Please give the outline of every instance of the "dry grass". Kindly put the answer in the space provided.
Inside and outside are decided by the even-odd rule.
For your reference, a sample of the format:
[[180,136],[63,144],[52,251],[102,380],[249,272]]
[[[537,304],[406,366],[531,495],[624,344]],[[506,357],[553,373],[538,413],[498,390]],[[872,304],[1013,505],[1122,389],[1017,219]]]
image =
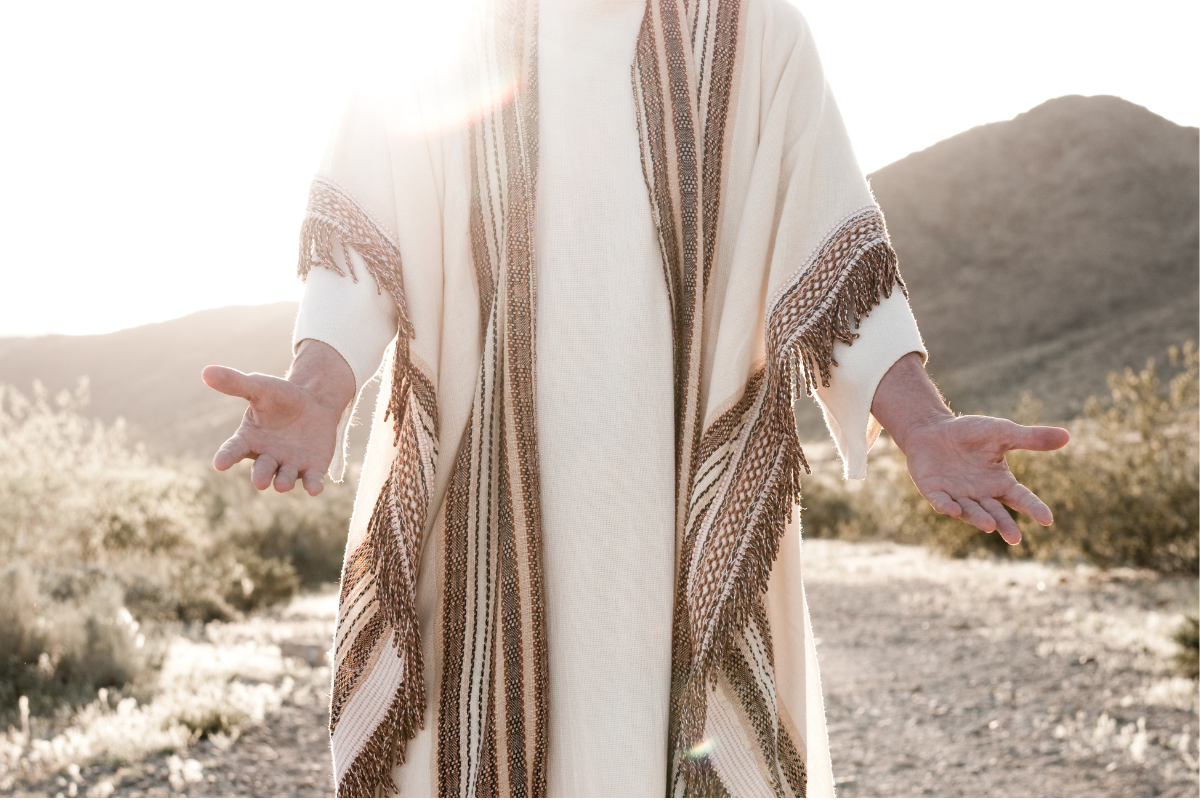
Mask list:
[[[323,707],[327,702],[328,668],[321,663],[331,637],[336,594],[300,596],[281,612],[232,623],[215,622],[179,630],[167,645],[163,666],[151,684],[130,687],[127,695],[101,688],[94,700],[67,713],[28,718],[0,737],[0,791],[22,793],[51,792],[58,783],[80,795],[107,796],[120,788],[122,794],[156,788],[179,793],[198,783],[207,788],[214,784],[195,755],[201,752],[228,753],[246,732],[256,730],[285,707]],[[161,784],[146,766],[159,763],[166,768]],[[317,727],[316,738],[325,739]]]

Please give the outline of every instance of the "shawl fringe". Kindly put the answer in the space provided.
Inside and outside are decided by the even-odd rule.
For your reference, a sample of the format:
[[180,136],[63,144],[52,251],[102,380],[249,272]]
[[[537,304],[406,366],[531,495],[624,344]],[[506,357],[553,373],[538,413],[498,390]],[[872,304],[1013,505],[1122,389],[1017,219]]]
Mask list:
[[[404,676],[383,719],[362,747],[337,787],[338,797],[376,796],[380,792],[389,795],[398,791],[391,776],[393,765],[404,763],[407,743],[422,728],[426,702],[423,653],[416,616],[414,588],[416,576],[407,574],[416,562],[411,552],[406,552],[396,509],[399,471],[394,469],[393,474],[381,492],[368,526],[368,536],[365,545],[376,587],[377,613],[383,616],[391,633],[390,638],[404,664]],[[336,696],[330,700],[338,706],[331,709],[331,732],[339,719],[343,705]]]
[[334,245],[342,247],[348,273],[357,282],[353,264],[344,248],[353,248],[361,257],[380,292],[386,290],[396,303],[399,318],[392,370],[391,392],[384,419],[392,419],[397,457],[372,512],[364,541],[348,556],[343,570],[341,606],[346,609],[350,597],[374,590],[371,617],[354,637],[341,642],[335,654],[329,733],[334,732],[372,657],[389,657],[390,646],[404,666],[385,715],[358,750],[337,785],[337,796],[366,796],[397,791],[392,778],[392,767],[404,761],[407,743],[422,726],[426,703],[424,661],[415,606],[417,567],[430,493],[428,482],[437,445],[421,447],[420,436],[437,436],[437,413],[431,385],[410,364],[408,342],[414,334],[406,309],[399,247],[395,237],[346,191],[333,182],[319,177],[312,184],[306,216],[302,226],[298,272],[303,279],[316,266],[345,274],[334,257]]
[[[353,248],[362,258],[379,292],[387,291],[395,302],[399,317],[393,367],[392,396],[385,413],[385,420],[392,419],[395,431],[394,445],[399,442],[409,387],[408,340],[416,336],[408,315],[404,291],[399,245],[394,236],[344,189],[333,181],[318,176],[311,184],[306,215],[301,228],[298,273],[303,280],[313,267],[322,267],[359,281],[345,247]],[[335,245],[342,248],[346,270],[340,267],[335,257]]]
[[[683,553],[685,567],[693,562],[696,547],[702,547],[698,573],[681,575],[689,624],[675,635],[691,644],[691,660],[677,690],[677,777],[684,795],[719,794],[707,756],[690,755],[704,752],[708,686],[716,687],[721,670],[728,672],[740,639],[751,624],[762,602],[784,531],[800,498],[800,474],[811,472],[796,434],[792,405],[798,394],[797,370],[803,370],[807,393],[829,384],[835,343],[853,344],[859,323],[898,285],[907,295],[879,208],[872,206],[859,210],[841,222],[780,292],[767,317],[767,362],[747,383],[743,400],[733,408],[745,421],[736,425],[723,418],[712,424],[704,437],[717,436],[724,440],[701,445],[708,464],[743,441],[738,461],[725,468],[732,478],[692,522]],[[782,730],[772,749],[782,773],[805,778],[805,766]],[[772,779],[782,789],[779,772]],[[803,795],[804,784],[791,788]],[[746,505],[739,498],[754,498]]]

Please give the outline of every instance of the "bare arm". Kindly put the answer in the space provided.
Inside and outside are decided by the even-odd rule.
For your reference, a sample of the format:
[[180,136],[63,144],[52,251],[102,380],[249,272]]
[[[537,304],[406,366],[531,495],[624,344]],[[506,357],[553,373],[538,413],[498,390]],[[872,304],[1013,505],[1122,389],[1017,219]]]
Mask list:
[[328,468],[337,446],[336,433],[343,412],[355,394],[355,379],[351,369],[335,349],[320,341],[308,339],[302,342],[286,379],[255,373],[246,374],[223,366],[208,366],[201,372],[205,383],[220,392],[246,399],[250,403],[241,424],[232,437],[223,444],[214,457],[214,468],[225,471],[244,458],[255,459],[250,479],[256,488],[264,490],[273,484],[278,492],[291,491],[299,478],[309,494],[315,496],[323,490],[323,475]]
[[997,530],[1008,544],[1018,544],[1022,533],[1003,505],[1030,516],[1044,526],[1053,523],[1052,511],[1030,490],[1017,482],[1009,469],[1004,455],[1011,449],[1052,450],[1065,446],[1070,435],[1062,428],[1019,425],[1008,420],[982,416],[954,416],[925,372],[919,355],[911,353],[898,360],[881,380],[873,399],[872,414],[891,435],[906,457],[908,470],[918,490],[936,511],[965,521],[985,532]]

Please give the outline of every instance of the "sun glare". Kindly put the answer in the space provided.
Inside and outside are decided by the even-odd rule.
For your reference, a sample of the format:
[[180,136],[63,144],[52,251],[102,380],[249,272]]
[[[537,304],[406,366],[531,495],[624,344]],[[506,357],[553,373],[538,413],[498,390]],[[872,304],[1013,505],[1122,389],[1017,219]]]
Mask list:
[[[296,239],[310,181],[331,131],[354,91],[389,93],[438,81],[413,118],[425,135],[464,126],[511,97],[517,88],[513,75],[472,80],[467,42],[479,0],[409,0],[346,3],[297,0],[282,14],[276,5],[213,0],[199,6],[116,0],[112,3],[0,3],[0,104],[15,122],[1,128],[0,233],[8,247],[0,274],[0,336],[105,332],[178,317],[204,308],[299,299],[301,286],[295,277]],[[1200,18],[1200,3],[1150,0],[1134,6],[1017,0],[1003,8],[948,2],[838,4],[815,0],[793,0],[808,19],[863,169],[868,172],[974,125],[1005,119],[1062,94],[1116,94],[1184,125],[1197,123],[1197,51],[1190,39]]]
[[462,33],[480,0],[402,0],[398,2],[357,3],[348,8],[351,23],[346,30],[363,39],[350,48],[359,62],[357,70],[366,82],[380,88],[387,88],[399,76],[420,79],[460,57]]
[[369,44],[361,52],[359,65],[355,70],[358,91],[385,98],[414,86],[423,99],[419,114],[396,120],[403,130],[416,134],[430,135],[466,127],[510,100],[517,89],[516,74],[480,75],[472,71],[475,65],[470,51],[473,38],[480,35],[484,17],[477,13],[482,0],[448,0],[433,4],[408,0],[402,3],[363,6],[358,11],[362,20],[352,28],[372,31]]

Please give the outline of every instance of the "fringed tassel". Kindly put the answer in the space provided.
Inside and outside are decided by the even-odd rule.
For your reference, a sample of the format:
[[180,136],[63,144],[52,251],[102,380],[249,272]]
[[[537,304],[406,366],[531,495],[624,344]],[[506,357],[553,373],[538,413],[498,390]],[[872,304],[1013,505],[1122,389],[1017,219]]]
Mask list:
[[[420,530],[406,513],[404,487],[416,476],[404,473],[419,468],[408,453],[401,455],[393,465],[392,473],[381,492],[370,520],[365,544],[376,589],[377,613],[383,618],[399,658],[405,663],[404,674],[383,720],[357,755],[338,786],[338,796],[374,796],[379,792],[390,794],[396,791],[391,775],[394,766],[404,762],[407,743],[423,725],[426,702],[423,655],[415,607],[415,584]],[[331,710],[331,730],[340,719],[341,703]],[[364,676],[357,675],[342,683],[356,682]],[[406,425],[405,436],[413,436],[411,428]]]
[[784,531],[800,494],[801,473],[811,473],[796,432],[792,404],[795,394],[795,368],[804,368],[806,391],[815,392],[817,376],[827,387],[834,366],[833,349],[837,340],[851,345],[858,335],[854,332],[865,315],[897,286],[908,295],[898,270],[895,252],[885,238],[859,251],[853,262],[832,265],[844,274],[829,282],[829,295],[817,301],[815,312],[797,317],[803,323],[799,330],[782,330],[778,319],[768,320],[768,360],[762,411],[751,444],[742,456],[746,464],[760,458],[771,463],[758,487],[730,487],[730,493],[751,492],[759,499],[747,513],[752,525],[739,536],[749,543],[732,570],[732,585],[709,630],[690,632],[704,640],[692,639],[693,655],[679,698],[678,725],[681,747],[678,772],[686,795],[705,795],[714,790],[707,758],[688,755],[704,751],[707,683],[715,683],[728,649],[747,625],[755,603],[765,592]]
[[783,353],[793,367],[799,366],[803,369],[806,394],[810,396],[820,387],[827,387],[837,363],[833,356],[834,344],[839,341],[850,346],[858,336],[855,331],[869,310],[891,294],[894,287],[898,285],[907,298],[907,290],[899,273],[897,256],[886,238],[867,247],[854,262],[844,279],[826,299],[810,324],[783,340]]
[[347,192],[334,182],[317,177],[312,183],[305,217],[301,230],[298,265],[298,275],[304,279],[313,267],[324,267],[345,276],[335,257],[335,246],[341,247],[349,277],[357,281],[353,265],[345,248],[353,248],[363,260],[379,291],[387,291],[396,304],[398,315],[397,339],[393,370],[392,395],[384,418],[393,420],[396,444],[399,440],[408,396],[409,378],[408,340],[415,335],[407,311],[399,246],[390,232]]
[[400,692],[395,695],[383,722],[377,728],[361,750],[337,787],[336,797],[375,797],[395,795],[399,790],[392,777],[393,766],[404,762],[407,743],[421,727],[425,704],[423,680],[419,674],[417,681],[406,680]]
[[[804,330],[789,336],[771,336],[772,341],[786,343],[786,349],[769,354],[760,430],[754,432],[755,442],[747,452],[747,459],[762,453],[773,454],[774,461],[758,491],[758,502],[751,511],[752,527],[745,533],[750,543],[737,569],[732,589],[707,641],[730,644],[747,623],[757,597],[767,591],[771,570],[785,529],[801,491],[801,473],[811,473],[796,432],[790,387],[793,363],[805,365],[806,388],[815,391],[813,376],[819,374],[823,385],[827,386],[836,362],[832,356],[835,340],[851,345],[863,317],[898,285],[905,291],[894,251],[885,239],[862,251],[846,270],[845,278]],[[705,647],[696,665],[705,676],[711,676],[721,659],[721,648]]]
[[392,769],[404,760],[407,743],[422,726],[426,703],[423,657],[415,606],[416,572],[429,499],[418,440],[420,421],[411,405],[412,377],[408,346],[414,332],[407,313],[399,248],[395,238],[340,186],[319,178],[312,183],[306,217],[302,225],[298,271],[302,278],[315,266],[345,274],[335,258],[334,246],[342,247],[347,270],[355,281],[354,268],[345,248],[355,249],[380,291],[387,290],[398,310],[398,328],[392,370],[392,391],[384,417],[393,421],[398,452],[390,476],[377,499],[360,552],[346,564],[365,560],[367,568],[357,581],[374,580],[380,633],[343,645],[350,650],[338,654],[334,696],[331,703],[331,731],[339,723],[348,692],[365,676],[361,673],[373,649],[393,643],[405,669],[385,716],[356,756],[337,787],[338,796],[370,796],[395,793]]

